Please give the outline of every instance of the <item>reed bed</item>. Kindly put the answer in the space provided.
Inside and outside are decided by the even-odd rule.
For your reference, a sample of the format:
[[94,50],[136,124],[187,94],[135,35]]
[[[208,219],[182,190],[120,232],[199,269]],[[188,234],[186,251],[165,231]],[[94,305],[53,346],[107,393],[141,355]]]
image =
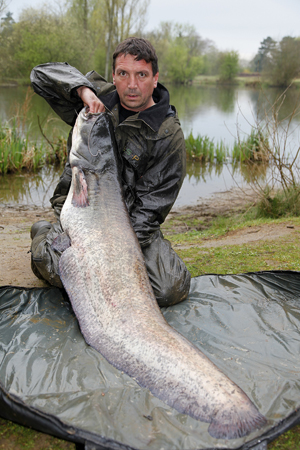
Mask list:
[[29,86],[24,102],[15,106],[13,119],[5,123],[0,122],[0,175],[9,173],[20,172],[23,170],[30,172],[35,172],[46,164],[53,164],[57,163],[64,164],[67,158],[67,142],[65,138],[61,136],[55,137],[54,142],[50,142],[41,129],[41,132],[44,139],[39,141],[33,141],[30,135],[30,122],[28,125],[28,114],[31,107],[31,99],[34,94],[32,89]]
[[252,130],[251,134],[243,139],[238,139],[234,144],[232,149],[221,140],[217,144],[207,136],[203,136],[199,135],[195,138],[191,132],[185,140],[187,154],[187,158],[204,163],[209,162],[216,162],[217,164],[221,164],[228,160],[235,162],[266,162],[270,158],[267,150],[269,146],[267,137],[259,130]]
[[251,133],[246,138],[242,139],[238,138],[235,142],[232,150],[231,155],[233,161],[248,162],[267,162],[269,159],[271,151],[269,141],[267,136],[259,129],[252,129]]
[[37,171],[46,164],[64,164],[67,159],[67,142],[65,138],[61,136],[55,139],[54,143],[42,142],[38,143],[31,140],[28,132],[25,137],[19,131],[14,121],[11,125],[4,125],[0,123],[0,174],[15,173],[24,170],[31,172],[35,172]]

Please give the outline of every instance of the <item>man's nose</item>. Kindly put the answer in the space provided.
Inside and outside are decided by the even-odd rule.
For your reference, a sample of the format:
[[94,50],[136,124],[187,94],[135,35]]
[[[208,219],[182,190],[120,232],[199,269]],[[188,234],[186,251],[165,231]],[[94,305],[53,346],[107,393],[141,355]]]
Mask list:
[[134,76],[133,74],[129,76],[128,85],[129,88],[132,89],[136,88],[137,86],[137,84],[135,74]]

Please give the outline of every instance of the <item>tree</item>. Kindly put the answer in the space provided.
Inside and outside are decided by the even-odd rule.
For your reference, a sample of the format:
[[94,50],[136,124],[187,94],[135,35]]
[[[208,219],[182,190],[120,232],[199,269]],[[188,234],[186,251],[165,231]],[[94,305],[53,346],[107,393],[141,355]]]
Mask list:
[[13,16],[11,12],[7,12],[5,16],[1,18],[1,23],[0,28],[2,32],[4,28],[10,28],[13,26],[11,25],[15,23]]
[[77,25],[80,31],[81,28],[86,34],[88,30],[89,15],[91,7],[88,0],[73,0],[68,2],[70,6],[68,12],[71,17],[75,18]]
[[12,61],[13,65],[9,68],[9,73],[15,76],[29,76],[31,70],[35,65],[52,61],[67,61],[84,72],[86,71],[88,51],[78,32],[71,22],[66,16],[49,12],[45,9],[38,10],[30,8],[22,11],[19,22],[14,24],[10,36],[6,57],[12,56]]
[[104,7],[102,12],[104,20],[105,33],[106,37],[106,50],[105,73],[105,78],[108,79],[109,67],[112,54],[112,49],[120,42],[130,35],[134,30],[136,35],[142,28],[145,23],[145,18],[147,10],[149,4],[149,0],[104,0]]
[[300,40],[289,36],[286,36],[272,48],[263,72],[264,77],[270,81],[272,85],[286,87],[290,85],[292,81],[300,72]]
[[201,73],[203,65],[203,58],[202,54],[206,46],[206,42],[198,34],[193,26],[180,24],[173,24],[169,22],[162,22],[157,30],[150,33],[146,36],[152,43],[156,49],[159,60],[159,69],[161,78],[167,78],[172,82],[185,84],[193,80],[195,76]]
[[5,0],[0,0],[0,14],[2,14],[5,10],[7,8],[7,4]]
[[266,37],[261,43],[257,54],[254,58],[252,64],[255,72],[262,72],[268,61],[271,56],[272,53],[276,46],[276,41],[275,41],[270,37]]
[[237,75],[239,70],[239,56],[237,52],[235,51],[230,52],[221,53],[220,56],[219,64],[219,69],[220,81],[222,82],[231,83]]

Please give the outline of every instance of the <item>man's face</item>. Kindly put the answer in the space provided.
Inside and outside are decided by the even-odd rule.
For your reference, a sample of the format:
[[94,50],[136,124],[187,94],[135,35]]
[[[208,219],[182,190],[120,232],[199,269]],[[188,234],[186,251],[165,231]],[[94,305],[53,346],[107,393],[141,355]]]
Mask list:
[[154,88],[157,87],[158,73],[153,77],[152,65],[144,60],[136,61],[135,56],[128,54],[125,56],[122,54],[116,58],[115,65],[115,73],[113,73],[113,82],[116,88],[120,98],[121,105],[125,108],[132,111],[142,111],[155,104],[154,103],[152,96]]

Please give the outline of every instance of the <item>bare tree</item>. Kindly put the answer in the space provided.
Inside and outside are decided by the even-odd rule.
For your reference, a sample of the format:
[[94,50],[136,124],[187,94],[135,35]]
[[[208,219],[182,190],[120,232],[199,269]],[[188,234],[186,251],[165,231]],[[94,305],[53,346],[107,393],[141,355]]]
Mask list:
[[79,26],[82,27],[83,31],[86,32],[88,31],[88,23],[90,10],[92,9],[91,4],[91,3],[93,3],[88,0],[67,0],[67,4],[69,7],[69,11],[74,18],[76,18],[76,22],[77,21]]
[[139,33],[145,23],[146,12],[149,4],[149,0],[104,0],[105,8],[105,13],[106,45],[105,77],[107,80],[109,73],[109,65],[113,46],[120,42],[130,35],[134,31]]
[[7,8],[8,4],[6,0],[0,0],[0,14],[2,14],[5,10]]

